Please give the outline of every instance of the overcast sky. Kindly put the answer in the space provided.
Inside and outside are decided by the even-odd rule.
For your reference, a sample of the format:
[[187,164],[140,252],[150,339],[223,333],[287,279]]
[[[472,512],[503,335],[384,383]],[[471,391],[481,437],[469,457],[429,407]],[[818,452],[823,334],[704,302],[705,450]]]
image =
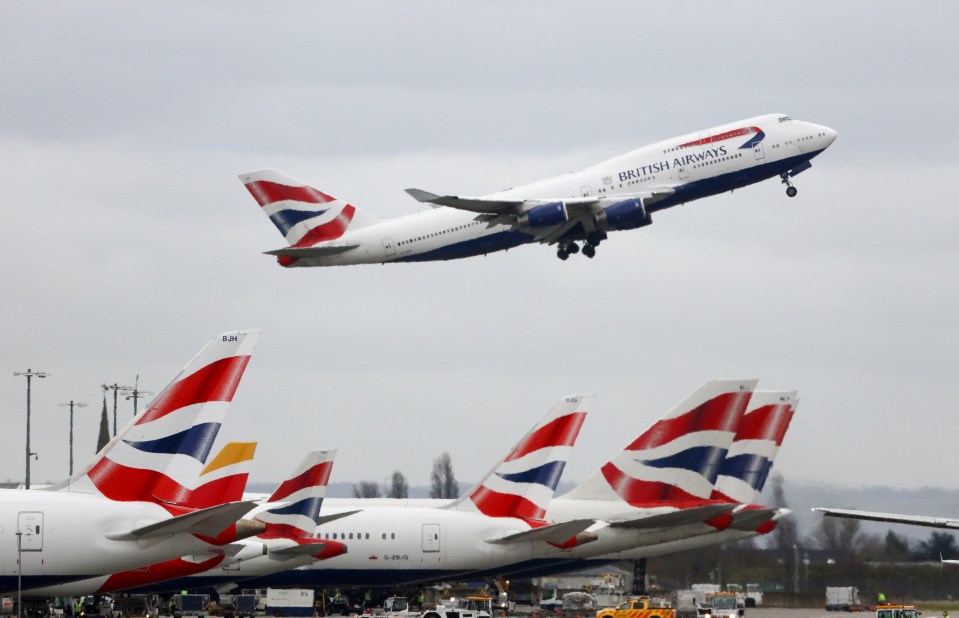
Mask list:
[[[955,196],[959,157],[957,4],[935,1],[918,10],[873,1],[804,3],[446,2],[3,3],[0,9],[0,147],[2,294],[0,480],[24,478],[25,381],[11,373],[33,367],[53,374],[33,388],[33,482],[56,481],[67,475],[68,413],[60,404],[75,399],[92,405],[76,412],[76,465],[94,452],[103,382],[133,383],[158,392],[210,337],[230,329],[263,327],[264,333],[220,437],[260,441],[253,481],[280,480],[308,448],[338,447],[335,481],[384,480],[397,468],[413,483],[427,483],[433,458],[448,450],[459,480],[473,481],[489,468],[560,396],[587,391],[598,394],[565,478],[581,481],[688,393],[712,377],[759,378],[759,388],[798,389],[802,401],[776,467],[788,479],[851,485],[959,487],[956,471],[959,387],[959,215]],[[551,247],[527,246],[483,258],[441,263],[284,270],[262,252],[285,244],[235,176],[260,167],[275,167],[384,218],[418,211],[404,187],[478,195],[580,168],[663,138],[774,111],[836,128],[839,138],[796,182],[800,195],[789,200],[777,179],[659,213],[652,227],[612,235],[591,261],[580,255],[561,263]],[[131,419],[131,403],[120,400],[120,423]]]

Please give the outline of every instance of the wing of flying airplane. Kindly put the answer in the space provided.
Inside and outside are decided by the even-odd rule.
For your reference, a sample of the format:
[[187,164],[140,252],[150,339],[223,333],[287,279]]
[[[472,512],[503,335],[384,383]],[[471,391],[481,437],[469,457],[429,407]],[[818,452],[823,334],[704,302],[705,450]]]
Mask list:
[[647,219],[646,207],[674,194],[676,190],[669,185],[631,194],[618,194],[614,197],[587,196],[574,198],[503,199],[450,195],[443,196],[419,189],[411,188],[405,191],[417,201],[478,213],[477,220],[485,221],[488,226],[501,225],[512,225],[513,229],[521,229],[532,232],[536,241],[549,244],[557,243],[569,230],[580,224],[588,232],[597,231],[599,219],[606,216],[615,207],[639,212]]
[[822,512],[824,516],[894,523],[908,524],[920,526],[955,530],[959,529],[959,519],[897,514],[849,509],[838,509],[815,507],[813,511]]

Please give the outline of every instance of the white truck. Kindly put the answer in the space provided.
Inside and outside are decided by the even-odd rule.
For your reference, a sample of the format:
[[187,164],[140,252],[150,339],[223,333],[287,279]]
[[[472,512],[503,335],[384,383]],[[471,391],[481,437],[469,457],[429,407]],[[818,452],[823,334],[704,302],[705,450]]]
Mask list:
[[266,596],[266,614],[274,616],[314,616],[314,591],[310,589],[280,589],[268,588]]
[[825,609],[828,611],[861,611],[864,607],[860,601],[858,588],[850,585],[845,587],[826,587],[826,600]]
[[382,612],[375,612],[368,618],[492,618],[492,598],[483,596],[467,597],[459,599],[450,599],[448,603],[437,604],[435,608],[422,611],[416,611],[411,608],[408,601],[405,597],[394,596],[385,599]]

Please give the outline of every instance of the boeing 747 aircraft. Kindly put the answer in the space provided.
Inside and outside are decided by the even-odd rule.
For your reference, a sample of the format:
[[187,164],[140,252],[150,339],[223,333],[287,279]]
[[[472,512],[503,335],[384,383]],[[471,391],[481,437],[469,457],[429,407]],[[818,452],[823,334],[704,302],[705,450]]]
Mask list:
[[285,238],[289,246],[265,253],[276,256],[281,267],[300,267],[445,260],[477,256],[530,243],[557,245],[557,256],[563,260],[580,251],[590,259],[609,232],[650,226],[654,212],[779,176],[790,198],[798,192],[791,179],[811,167],[810,161],[833,143],[837,132],[827,127],[794,119],[784,114],[767,114],[661,141],[575,172],[482,196],[440,195],[417,189],[406,190],[415,200],[432,205],[434,209],[383,221],[343,201],[270,168],[239,175],[241,180]]

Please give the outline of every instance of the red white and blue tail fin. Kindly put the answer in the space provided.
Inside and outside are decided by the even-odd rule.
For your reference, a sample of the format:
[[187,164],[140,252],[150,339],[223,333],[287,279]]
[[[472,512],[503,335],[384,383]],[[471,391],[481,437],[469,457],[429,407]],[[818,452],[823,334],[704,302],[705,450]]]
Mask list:
[[798,402],[795,391],[786,392],[772,391],[756,391],[753,395],[744,417],[720,470],[712,495],[713,499],[746,504],[758,503],[763,488],[793,416]]
[[702,386],[626,447],[591,477],[563,497],[572,499],[622,501],[637,507],[668,505],[683,506],[700,503],[709,498],[720,468],[749,401],[757,380],[713,380]]
[[[275,169],[264,169],[239,175],[240,179],[265,213],[284,237],[291,249],[304,250],[325,242],[338,240],[350,229],[357,229],[377,223],[379,219],[298,180],[285,175]],[[281,265],[288,266],[294,264],[296,252],[290,253],[287,249],[269,253],[279,255]]]
[[136,417],[105,446],[83,470],[66,482],[51,489],[99,493],[112,500],[158,502],[167,505],[181,505],[197,497],[192,494],[202,483],[201,476],[223,420],[246,368],[261,330],[232,331],[217,336],[200,351],[159,395],[150,402],[144,413]]
[[181,506],[196,509],[203,509],[230,502],[242,501],[257,446],[257,442],[229,442],[215,456],[211,458],[200,473],[197,487],[187,492],[182,498]]
[[476,486],[452,505],[456,510],[478,511],[490,517],[515,517],[531,522],[542,522],[593,399],[591,395],[573,395],[560,400],[510,451]]
[[294,470],[290,477],[282,483],[267,500],[268,509],[257,514],[256,519],[267,524],[267,534],[289,537],[308,537],[314,534],[336,454],[336,450],[317,450],[309,453]]

